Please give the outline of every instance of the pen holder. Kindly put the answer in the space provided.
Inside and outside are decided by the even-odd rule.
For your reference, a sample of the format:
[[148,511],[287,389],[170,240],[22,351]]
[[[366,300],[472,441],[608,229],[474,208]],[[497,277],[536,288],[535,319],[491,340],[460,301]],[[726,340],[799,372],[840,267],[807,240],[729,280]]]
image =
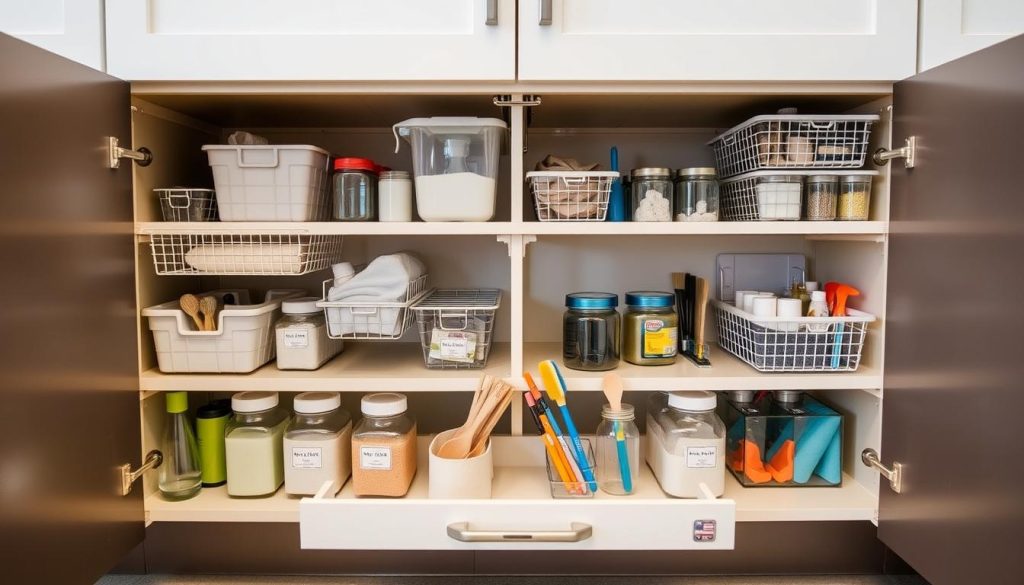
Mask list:
[[[694,339],[685,339],[680,341],[680,354],[689,359],[699,367],[711,367],[710,356],[710,344],[700,344],[701,351],[699,353],[697,345]],[[701,357],[698,358],[698,353]]]
[[439,433],[431,442],[429,450],[428,469],[428,497],[434,499],[490,499],[493,477],[492,441],[488,441],[487,448],[481,455],[465,459],[448,459],[437,456],[437,450],[459,429],[451,429]]
[[[546,470],[551,493],[552,497],[557,499],[570,498],[591,498],[595,495],[586,482],[572,483],[568,483],[562,482],[548,455],[545,455]],[[594,452],[590,439],[586,438],[580,438],[589,467],[594,470],[596,465]],[[567,453],[567,457],[572,457],[572,453]]]

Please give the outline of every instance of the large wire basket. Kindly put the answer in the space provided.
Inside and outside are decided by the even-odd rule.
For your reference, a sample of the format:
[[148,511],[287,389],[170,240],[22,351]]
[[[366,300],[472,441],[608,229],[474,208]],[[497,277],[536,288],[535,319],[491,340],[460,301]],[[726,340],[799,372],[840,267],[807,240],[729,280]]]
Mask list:
[[526,178],[531,187],[538,221],[605,221],[609,203],[610,192],[613,181],[620,176],[618,172],[602,171],[536,171],[527,173]]
[[478,369],[486,366],[492,343],[496,312],[500,304],[501,292],[496,289],[436,289],[411,309],[415,312],[426,367],[430,369]]
[[343,236],[310,234],[302,230],[237,231],[220,228],[208,230],[153,230],[148,232],[155,271],[159,275],[301,275],[325,269],[341,260]]
[[335,339],[358,340],[399,340],[412,324],[413,314],[410,307],[428,294],[427,287],[428,275],[425,274],[410,281],[402,298],[395,301],[329,301],[329,293],[334,284],[334,280],[326,280],[323,284],[323,298],[316,306],[324,309],[328,327],[328,337]]

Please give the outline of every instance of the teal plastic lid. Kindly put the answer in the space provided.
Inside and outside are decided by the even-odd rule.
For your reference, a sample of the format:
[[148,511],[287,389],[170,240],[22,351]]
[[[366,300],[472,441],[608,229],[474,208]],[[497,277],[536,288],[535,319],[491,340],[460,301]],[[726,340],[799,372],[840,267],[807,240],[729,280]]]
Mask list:
[[675,302],[675,297],[673,293],[654,291],[633,291],[625,293],[625,300],[627,305],[631,307],[650,308],[670,308],[674,306]]

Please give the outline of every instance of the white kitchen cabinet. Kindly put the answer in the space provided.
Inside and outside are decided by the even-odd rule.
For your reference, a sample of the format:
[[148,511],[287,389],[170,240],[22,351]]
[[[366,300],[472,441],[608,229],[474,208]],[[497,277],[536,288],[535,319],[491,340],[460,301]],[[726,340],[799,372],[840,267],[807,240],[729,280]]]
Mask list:
[[920,0],[919,55],[919,71],[923,71],[1020,34],[1024,33],[1024,3],[1019,0]]
[[677,1],[655,0],[536,0],[519,2],[519,78],[525,80],[633,80],[642,81],[687,80],[698,81],[765,80],[812,81],[835,80],[899,80],[915,73],[917,14],[916,0],[683,0]]
[[98,70],[104,70],[104,52],[103,29],[104,11],[103,0],[0,0],[0,32],[13,36]]
[[284,3],[271,0],[149,0],[106,0],[106,34],[109,73],[128,80],[505,80],[515,78],[515,0],[306,0]]

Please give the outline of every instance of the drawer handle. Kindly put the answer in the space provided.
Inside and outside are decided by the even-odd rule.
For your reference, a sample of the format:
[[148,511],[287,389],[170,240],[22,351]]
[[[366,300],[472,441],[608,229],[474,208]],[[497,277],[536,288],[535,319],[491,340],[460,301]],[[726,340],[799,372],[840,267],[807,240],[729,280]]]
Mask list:
[[447,526],[447,533],[450,538],[462,542],[551,542],[574,543],[589,539],[593,532],[592,525],[574,522],[570,524],[570,529],[562,531],[517,531],[487,530],[471,530],[467,522],[451,524]]

